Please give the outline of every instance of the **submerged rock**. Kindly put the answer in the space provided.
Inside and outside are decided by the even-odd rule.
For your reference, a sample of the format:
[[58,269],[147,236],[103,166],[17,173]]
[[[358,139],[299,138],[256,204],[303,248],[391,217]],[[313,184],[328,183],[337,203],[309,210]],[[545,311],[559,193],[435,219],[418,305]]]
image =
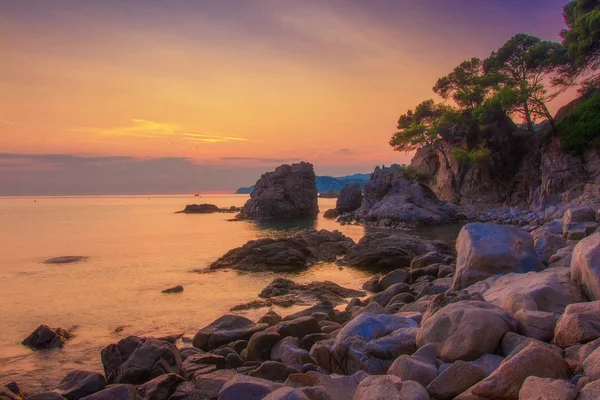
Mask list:
[[239,212],[242,208],[232,206],[228,208],[221,208],[217,206],[212,204],[208,204],[204,203],[205,204],[194,204],[186,205],[184,209],[179,213],[194,214],[198,214],[221,213],[230,213]]
[[337,256],[344,254],[354,243],[351,239],[336,231],[331,232],[324,230],[319,231],[313,230],[306,230],[292,237],[277,239],[267,238],[249,241],[242,246],[231,250],[210,265],[210,269],[218,269],[229,268],[250,271],[273,271],[277,272],[292,271],[302,269],[321,261],[335,261]]
[[177,285],[177,286],[167,289],[163,290],[161,293],[171,294],[172,293],[179,293],[183,292],[184,289],[182,285]]
[[241,219],[266,220],[316,217],[319,211],[315,176],[312,164],[303,162],[295,164],[279,166],[274,171],[263,174],[256,184],[250,198],[246,203],[236,218]]
[[61,264],[76,263],[86,261],[90,258],[86,256],[59,256],[61,257],[56,257],[44,260],[43,263],[46,264]]

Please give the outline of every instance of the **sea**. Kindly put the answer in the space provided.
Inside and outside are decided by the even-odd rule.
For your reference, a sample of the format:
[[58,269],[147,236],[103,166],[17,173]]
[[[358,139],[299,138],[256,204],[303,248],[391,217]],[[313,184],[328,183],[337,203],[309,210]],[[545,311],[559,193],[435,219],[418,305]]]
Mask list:
[[[345,287],[358,289],[374,272],[327,263],[318,264],[300,272],[281,274],[267,272],[253,273],[222,270],[210,273],[201,273],[214,261],[229,250],[254,239],[285,237],[307,228],[338,230],[357,242],[365,235],[365,228],[358,225],[342,225],[322,217],[322,212],[335,206],[335,199],[319,199],[320,214],[316,219],[270,223],[232,220],[234,213],[185,214],[176,213],[190,203],[210,203],[220,207],[243,206],[249,195],[180,195],[52,197],[0,197],[0,385],[14,381],[30,392],[53,389],[67,372],[82,369],[102,372],[100,349],[129,335],[150,336],[183,335],[188,338],[236,305],[257,299],[258,293],[276,277],[281,276],[303,283],[318,280],[330,280]],[[41,324],[71,330],[74,336],[61,350],[31,351],[20,342]],[[411,233],[450,242],[456,238],[457,227],[418,230]],[[85,256],[86,261],[70,264],[45,264],[44,260],[62,256]],[[266,308],[235,313],[255,320],[266,312]],[[162,290],[181,284],[185,291],[177,294],[163,294]],[[303,307],[276,308],[282,316]]]

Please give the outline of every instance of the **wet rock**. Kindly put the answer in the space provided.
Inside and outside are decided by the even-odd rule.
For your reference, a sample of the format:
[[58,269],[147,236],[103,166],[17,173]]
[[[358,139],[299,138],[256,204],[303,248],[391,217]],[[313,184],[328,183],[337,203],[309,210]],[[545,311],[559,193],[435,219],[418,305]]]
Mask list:
[[281,337],[292,336],[297,337],[300,339],[307,335],[315,333],[320,333],[320,327],[317,320],[311,316],[305,316],[307,317],[302,317],[288,321],[283,321],[277,325],[277,332]]
[[384,307],[390,302],[392,298],[401,293],[407,293],[410,289],[408,285],[404,283],[398,283],[393,285],[392,285],[383,291],[374,295],[367,300],[368,303],[377,303]]
[[271,310],[269,310],[266,314],[261,317],[257,322],[258,324],[265,323],[269,325],[269,326],[273,326],[280,322],[282,317],[278,315],[275,311]]
[[432,397],[442,400],[453,399],[486,377],[485,371],[480,367],[474,364],[458,360],[453,363],[438,376],[427,386],[427,390]]
[[380,277],[376,276],[374,276],[367,281],[362,285],[362,289],[372,292],[378,292],[380,291],[379,286]]
[[263,330],[267,328],[268,324],[256,324],[250,320],[244,317],[235,315],[224,315],[205,327],[198,331],[194,337],[193,342],[194,347],[207,351],[211,350],[231,342],[238,340],[248,340],[255,333]]
[[217,398],[224,385],[233,378],[236,374],[234,370],[220,370],[207,374],[195,374],[192,381],[197,391],[202,397],[199,398],[207,398],[212,399]]
[[600,231],[582,240],[575,246],[572,257],[571,264],[572,278],[577,284],[581,285],[588,299],[593,300],[600,300]]
[[303,269],[318,262],[323,261],[333,262],[339,256],[344,254],[355,243],[351,240],[337,231],[330,232],[325,230],[318,231],[314,230],[306,230],[292,237],[276,239],[266,238],[250,241],[240,247],[231,250],[210,265],[209,269],[218,269],[229,268],[248,271],[268,271],[283,272]]
[[95,372],[80,370],[76,370],[68,373],[61,381],[58,386],[54,391],[69,400],[77,400],[100,391],[106,387],[106,379],[102,374]]
[[184,289],[182,285],[178,285],[171,288],[163,290],[162,293],[168,293],[166,294],[175,293],[179,293],[183,292]]
[[362,187],[357,183],[347,185],[342,189],[336,202],[336,210],[341,214],[355,211],[361,207],[363,198]]
[[168,342],[152,338],[140,338],[133,335],[120,340],[117,344],[112,344],[104,348],[101,353],[101,359],[104,369],[104,374],[109,384],[120,383],[141,384],[161,375],[171,373],[179,374],[181,370],[181,357],[177,347]]
[[332,317],[335,313],[335,311],[332,303],[328,301],[323,301],[319,303],[307,308],[286,316],[282,318],[282,321],[288,321],[298,319],[298,318],[311,316],[315,317],[319,315],[326,315],[327,318]]
[[600,301],[586,303],[576,303],[568,306],[556,325],[554,337],[554,342],[557,346],[564,347],[587,342],[600,338]]
[[414,236],[397,232],[392,234],[379,232],[369,232],[353,247],[348,250],[341,261],[342,264],[358,267],[371,268],[409,268],[411,262],[415,257],[432,252],[437,252],[450,255],[453,253],[451,248],[445,243],[436,241],[431,241]]
[[116,385],[112,385],[103,390],[88,396],[84,397],[83,400],[134,400],[138,399],[136,391],[134,385],[122,384],[118,384]]
[[443,264],[448,256],[447,255],[443,255],[437,252],[431,252],[426,254],[419,256],[413,259],[410,265],[410,270],[414,270],[424,268],[434,264]]
[[186,205],[184,209],[180,212],[183,213],[194,213],[203,214],[220,212],[221,210],[220,208],[215,205],[211,204],[207,204],[205,203],[203,204],[194,204]]
[[136,389],[138,396],[145,400],[168,400],[176,390],[180,383],[184,382],[184,380],[181,376],[171,373],[157,377],[146,383],[137,387]]
[[259,295],[262,298],[274,298],[286,295],[294,295],[297,303],[311,303],[317,301],[328,301],[334,304],[338,304],[345,303],[345,299],[355,297],[361,297],[366,295],[365,292],[342,287],[331,281],[316,281],[305,284],[299,284],[286,278],[275,278],[268,286],[263,289]]
[[256,183],[250,197],[236,218],[243,219],[266,220],[314,217],[319,213],[317,196],[316,179],[312,164],[303,162],[295,164],[278,166],[274,171],[263,174]]
[[61,257],[56,257],[44,260],[43,263],[46,264],[68,264],[82,262],[86,261],[90,258],[86,256],[59,256]]
[[182,363],[181,369],[183,376],[188,377],[193,376],[196,372],[205,368],[208,366],[215,366],[214,369],[221,369],[225,368],[226,364],[226,359],[224,356],[201,352],[190,356]]
[[472,223],[463,227],[458,237],[456,246],[458,254],[456,273],[454,277],[453,290],[458,290],[466,288],[476,282],[484,280],[492,276],[511,272],[524,273],[543,269],[543,264],[540,262],[533,246],[533,239],[530,234],[518,228],[510,226],[478,223]]
[[516,330],[516,322],[507,312],[491,304],[480,301],[462,301],[457,303],[449,304],[436,313],[422,324],[417,337],[417,345],[420,347],[430,343],[436,344],[439,358],[446,362],[452,362],[458,360],[463,360],[467,361],[474,360],[486,353],[494,353],[505,333]]
[[46,325],[41,325],[26,338],[22,342],[23,345],[34,350],[43,350],[55,348],[61,348],[73,335],[66,330],[61,328],[53,329]]
[[239,374],[237,374],[224,384],[218,396],[219,400],[238,400],[242,399],[247,400],[260,400],[262,399],[272,392],[282,387],[282,385],[262,379]]
[[433,345],[427,345],[420,348],[412,356],[402,355],[395,360],[387,372],[388,375],[393,375],[399,377],[404,381],[413,380],[426,387],[437,377],[437,369],[436,350]]
[[577,395],[577,390],[576,386],[565,380],[558,379],[542,378],[531,376],[526,379],[519,393],[519,400],[536,400],[540,399],[551,400],[574,400]]
[[389,287],[398,283],[408,283],[410,276],[409,272],[404,269],[397,269],[390,272],[384,276],[379,280],[378,291],[383,291],[389,288]]
[[324,212],[323,217],[327,219],[336,219],[339,215],[338,211],[335,209],[329,209]]

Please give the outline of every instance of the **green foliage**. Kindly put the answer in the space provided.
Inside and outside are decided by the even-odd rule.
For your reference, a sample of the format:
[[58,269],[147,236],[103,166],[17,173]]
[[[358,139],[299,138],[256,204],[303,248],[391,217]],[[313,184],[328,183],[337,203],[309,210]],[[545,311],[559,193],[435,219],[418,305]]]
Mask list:
[[411,164],[403,168],[402,172],[407,178],[412,180],[416,180],[422,183],[426,183],[432,181],[432,175],[425,170],[420,168],[418,169],[414,168]]
[[[575,0],[567,4],[564,8],[564,17],[567,28],[561,32],[564,47],[567,49],[571,62],[569,66],[563,69],[564,74],[568,76],[578,75],[583,73],[597,71],[600,67],[600,0]],[[593,80],[598,78],[598,76],[590,78]]]
[[452,107],[442,104],[437,104],[432,100],[427,100],[418,105],[414,110],[410,110],[399,118],[397,127],[398,131],[391,138],[389,144],[397,151],[412,151],[425,146],[438,144],[441,139],[439,132],[442,127],[451,123],[457,118],[457,112]]
[[568,114],[558,125],[558,129],[561,145],[564,149],[574,151],[581,152],[593,146],[600,146],[600,93],[580,102],[579,106]]
[[470,151],[462,148],[457,147],[452,149],[452,155],[455,160],[459,166],[474,165],[480,167],[484,166],[489,165],[491,152],[488,148],[474,149]]

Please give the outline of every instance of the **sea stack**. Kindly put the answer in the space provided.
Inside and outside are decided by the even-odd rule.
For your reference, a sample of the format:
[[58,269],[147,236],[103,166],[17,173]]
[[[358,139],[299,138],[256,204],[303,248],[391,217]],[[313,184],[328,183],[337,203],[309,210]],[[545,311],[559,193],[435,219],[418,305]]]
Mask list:
[[304,162],[294,164],[278,166],[274,171],[263,174],[256,184],[250,198],[243,207],[241,212],[237,215],[236,219],[269,220],[316,217],[319,211],[318,206],[318,195],[314,170],[312,164]]

